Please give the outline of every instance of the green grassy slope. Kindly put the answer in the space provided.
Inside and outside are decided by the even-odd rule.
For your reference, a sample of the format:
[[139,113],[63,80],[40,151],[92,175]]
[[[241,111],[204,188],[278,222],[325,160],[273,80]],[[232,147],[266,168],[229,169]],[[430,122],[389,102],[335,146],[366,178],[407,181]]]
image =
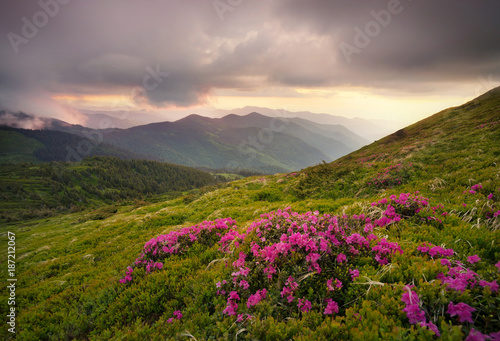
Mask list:
[[[445,110],[332,163],[309,168],[297,173],[240,179],[215,190],[142,206],[122,205],[106,219],[92,220],[89,212],[78,212],[44,220],[6,225],[1,228],[1,244],[7,245],[7,231],[16,232],[16,299],[18,340],[134,340],[197,339],[320,340],[329,339],[398,340],[437,339],[436,333],[410,319],[411,309],[440,333],[443,340],[461,340],[477,331],[490,335],[500,330],[500,298],[493,282],[499,283],[500,237],[500,192],[499,146],[500,138],[500,92],[498,88],[462,106]],[[155,255],[142,248],[149,239],[201,223],[232,217],[236,223],[225,222],[240,234],[249,232],[243,241],[232,238],[237,235],[222,228],[208,233],[202,226],[170,244],[165,240],[159,244],[182,252],[170,255],[162,251]],[[252,253],[254,247],[284,247],[298,230],[308,242],[287,255]],[[163,265],[147,275],[144,266],[134,265],[134,261],[145,250],[146,258]],[[270,215],[259,232],[255,224],[263,213],[287,208],[289,212]],[[455,250],[449,255],[430,254],[423,243]],[[246,255],[245,264],[250,270],[248,277],[230,274],[239,271],[241,251]],[[231,237],[225,253],[218,249],[224,245],[216,231]],[[132,282],[120,283],[129,265],[133,267]],[[371,240],[368,247],[353,241],[355,233]],[[2,251],[2,276],[6,277],[6,246]],[[291,303],[285,289],[294,287],[290,283],[298,283]],[[402,193],[408,193],[408,205],[397,203]],[[327,230],[337,236],[338,246],[326,234]],[[276,273],[267,278],[268,266],[275,266]],[[236,316],[229,315],[234,303],[238,304]],[[2,303],[0,313],[7,315],[7,305]],[[319,274],[312,265],[317,263],[322,268]],[[342,280],[342,287],[335,287],[336,279]],[[340,253],[346,255],[347,261],[338,258]],[[4,327],[0,334],[11,336]],[[228,281],[218,289],[215,283]],[[473,254],[482,259],[474,263]],[[338,217],[320,217],[323,213]],[[234,286],[231,279],[236,276],[238,280]]]
[[22,134],[14,130],[0,130],[0,163],[32,162],[41,162],[35,155],[35,151],[45,146],[39,141],[33,138],[29,138]]
[[86,157],[97,156],[106,156],[117,157],[123,159],[148,159],[155,160],[157,159],[148,155],[143,155],[128,151],[123,150],[106,143],[103,140],[102,134],[95,130],[75,126],[66,129],[72,133],[53,130],[36,130],[12,128],[4,126],[0,128],[0,164],[24,162],[31,162],[36,163],[56,161],[63,161],[76,162],[81,160]]
[[151,161],[139,160],[122,160],[110,157],[94,157],[85,159],[78,163],[70,163],[56,162],[40,164],[32,164],[24,163],[18,164],[0,165],[0,221],[5,222],[16,221],[51,216],[62,212],[79,211],[108,204],[115,204],[128,200],[140,200],[150,197],[160,195],[179,196],[184,191],[216,184],[216,178],[208,173],[187,167]]

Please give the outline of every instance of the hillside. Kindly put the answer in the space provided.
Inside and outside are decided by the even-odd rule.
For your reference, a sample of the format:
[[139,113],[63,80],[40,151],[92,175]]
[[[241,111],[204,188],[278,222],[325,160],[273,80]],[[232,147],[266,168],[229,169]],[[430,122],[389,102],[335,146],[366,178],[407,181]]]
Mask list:
[[[140,200],[159,195],[167,195],[171,197],[177,197],[185,191],[210,185],[215,185],[220,178],[216,178],[208,173],[187,167],[151,161],[139,160],[122,160],[110,157],[91,157],[77,163],[54,162],[41,164],[16,164],[0,165],[0,221],[5,222],[24,220],[55,215],[70,211],[74,212],[96,208],[105,204],[117,204],[127,201]],[[100,213],[110,211],[106,207],[102,212],[98,210],[96,218]]]
[[[36,221],[11,223],[1,227],[2,239],[7,244],[7,230],[16,234],[16,326],[18,340],[173,340],[177,339],[340,340],[460,340],[485,335],[498,340],[500,329],[499,292],[500,266],[500,87],[466,104],[445,110],[330,163],[324,163],[298,172],[237,180],[213,190],[140,206],[124,204],[102,221],[86,219],[87,212],[78,212]],[[0,314],[8,315],[7,305],[0,305]],[[211,121],[196,119],[199,125],[210,125]],[[167,127],[151,125],[161,131]],[[4,328],[0,333],[12,337]]]
[[36,163],[56,161],[69,162],[77,162],[87,157],[98,156],[106,156],[117,157],[123,159],[149,159],[155,160],[155,158],[150,156],[140,154],[118,148],[102,141],[102,135],[95,134],[98,131],[84,130],[87,135],[80,135],[82,127],[70,126],[63,129],[73,132],[71,133],[55,130],[37,130],[5,127],[0,127],[0,164],[24,162],[31,162]]

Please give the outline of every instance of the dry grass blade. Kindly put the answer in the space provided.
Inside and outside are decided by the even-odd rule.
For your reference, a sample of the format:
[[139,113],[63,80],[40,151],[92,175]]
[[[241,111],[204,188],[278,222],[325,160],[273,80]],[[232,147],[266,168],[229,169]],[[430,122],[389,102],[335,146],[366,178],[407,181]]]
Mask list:
[[317,272],[313,271],[311,272],[310,272],[302,276],[298,279],[298,282],[301,282],[307,278],[315,274]]
[[196,341],[198,340],[190,333],[191,332],[186,331],[183,333],[179,335],[181,336],[185,336],[191,338],[189,339],[194,339]]
[[243,332],[247,331],[247,329],[243,328],[239,330],[238,330],[235,336],[235,340],[237,340],[238,335]]
[[225,261],[226,261],[230,258],[222,258],[220,259],[215,259],[210,262],[207,266],[205,270],[206,271],[214,264],[218,262]]
[[378,281],[374,281],[369,278],[365,276],[365,277],[367,281],[366,283],[353,283],[351,284],[360,285],[369,285],[369,287],[366,293],[366,295],[368,294],[371,289],[372,286],[375,285],[383,286],[386,284]]
[[385,265],[377,272],[377,276],[378,275],[384,276],[386,273],[391,271],[397,267],[390,263]]

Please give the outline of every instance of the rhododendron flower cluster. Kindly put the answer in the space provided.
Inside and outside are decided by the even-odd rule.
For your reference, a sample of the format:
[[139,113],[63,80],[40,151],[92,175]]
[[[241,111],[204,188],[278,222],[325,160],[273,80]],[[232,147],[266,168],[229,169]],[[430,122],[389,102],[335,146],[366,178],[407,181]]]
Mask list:
[[126,275],[121,279],[119,281],[121,284],[126,283],[132,281],[132,278],[133,268],[129,266],[130,267],[127,267]]
[[[403,253],[398,243],[390,242],[371,233],[373,228],[366,229],[372,222],[370,218],[364,215],[340,216],[321,215],[317,212],[310,212],[303,214],[295,213],[288,208],[263,215],[261,220],[254,222],[246,231],[247,238],[242,246],[248,253],[240,252],[237,259],[232,262],[231,279],[226,281],[226,286],[221,285],[228,301],[223,313],[230,315],[250,312],[261,302],[268,299],[270,287],[279,289],[270,299],[279,300],[280,309],[287,310],[295,306],[295,311],[304,313],[320,309],[327,314],[338,311],[338,305],[333,299],[341,296],[353,280],[359,276],[359,270],[354,266],[359,258],[372,259],[373,264],[386,265],[395,253]],[[327,306],[317,301],[310,301],[304,296],[311,285],[322,285],[318,293]],[[247,305],[238,305],[239,301]],[[234,293],[239,293],[236,300]],[[222,295],[222,289],[217,292]]]
[[339,312],[339,308],[337,303],[331,299],[326,299],[327,306],[326,307],[323,313],[323,314],[328,315],[330,315],[334,313],[334,312],[337,313]]
[[434,332],[438,336],[440,336],[440,333],[436,325],[430,321],[428,323],[426,318],[425,313],[420,306],[420,301],[419,297],[417,293],[411,290],[414,286],[405,286],[406,291],[402,296],[402,300],[406,306],[402,311],[406,313],[410,323],[413,324],[417,324],[422,327],[426,327],[430,330]]
[[456,305],[451,302],[450,302],[448,306],[447,313],[451,316],[455,316],[455,315],[459,317],[459,322],[463,323],[464,322],[468,322],[473,323],[472,316],[472,312],[476,311],[477,310],[471,307],[467,304],[462,302],[456,304]]
[[[445,258],[439,259],[440,264],[447,267],[446,272],[437,274],[436,279],[441,281],[446,287],[448,291],[456,291],[463,293],[467,290],[478,292],[482,288],[489,288],[493,294],[500,290],[497,281],[493,280],[489,282],[483,279],[475,272],[467,267],[459,261],[447,259],[457,255],[453,250],[435,246],[430,243],[424,243],[417,248],[420,254],[427,254],[433,258],[437,256]],[[407,306],[402,310],[407,313],[410,323],[428,327],[438,335],[440,334],[436,326],[426,321],[424,309],[422,311],[422,303],[416,293],[410,289],[414,286],[406,286],[405,289],[409,291],[403,294],[402,300]],[[472,315],[477,309],[464,302],[455,303],[451,300],[445,307],[447,313],[451,318],[456,316],[459,323],[467,322],[473,324],[474,322]],[[492,338],[472,329],[467,339],[476,340],[484,340]],[[474,265],[482,260],[478,255],[473,255],[466,258],[469,264]],[[452,267],[452,262],[457,265]],[[500,262],[496,264],[500,268]],[[493,333],[489,335],[497,335]]]
[[181,311],[178,310],[173,312],[174,317],[169,318],[167,321],[167,323],[173,323],[174,319],[174,318],[179,320],[182,319],[183,315],[182,315]]
[[417,248],[417,250],[423,253],[427,254],[433,258],[437,256],[438,256],[446,258],[452,257],[455,253],[453,249],[449,248],[450,249],[444,249],[443,247],[439,246],[435,246],[431,243],[430,243],[425,242]]
[[[297,213],[288,208],[261,215],[261,219],[253,222],[243,234],[236,229],[236,222],[230,218],[206,222],[156,237],[147,242],[133,266],[128,268],[120,283],[132,282],[133,267],[144,267],[147,273],[164,268],[163,261],[170,255],[186,253],[196,242],[211,248],[218,242],[219,252],[224,253],[225,268],[221,267],[223,276],[213,289],[224,304],[222,313],[227,316],[233,316],[237,323],[247,323],[253,316],[258,316],[272,308],[274,317],[280,320],[297,317],[313,312],[325,315],[339,314],[349,305],[360,284],[372,284],[359,282],[360,271],[375,271],[393,260],[395,255],[404,253],[399,244],[374,233],[406,219],[420,219],[430,213],[433,221],[438,221],[436,215],[445,216],[444,205],[431,206],[428,199],[416,194],[403,193],[373,202],[367,214],[334,216],[317,212]],[[424,278],[427,283],[440,286],[440,302],[433,307],[431,302],[424,304],[423,300],[431,295],[424,295],[413,286],[406,285],[401,300],[405,305],[403,309],[410,323],[432,331],[437,336],[441,335],[435,323],[438,319],[450,324],[465,323],[474,324],[473,312],[477,320],[481,318],[482,307],[471,301],[459,302],[462,297],[469,297],[469,291],[477,297],[498,295],[499,287],[497,280],[491,277],[491,270],[483,273],[481,259],[477,254],[466,258],[452,249],[425,242],[418,246],[413,256],[427,258],[427,263],[444,270],[433,278]],[[495,333],[485,335],[466,324],[465,331],[470,331],[468,339],[485,339],[496,337]],[[182,318],[180,311],[175,311],[168,324]],[[484,329],[491,333],[492,328],[484,327],[484,323],[476,323],[475,328]],[[479,184],[471,187],[474,192],[483,187]],[[500,261],[495,265],[500,272]],[[488,254],[480,254],[486,259]]]
[[469,256],[467,260],[470,264],[473,264],[478,262],[482,259],[477,255],[472,255],[474,256]]
[[408,171],[413,167],[411,163],[406,165],[399,163],[390,166],[386,168],[382,169],[382,171],[377,174],[367,183],[369,186],[373,186],[377,188],[391,188],[400,185],[404,183],[408,180],[409,176]]
[[[179,254],[187,251],[193,243],[197,242],[209,245],[219,242],[220,250],[227,253],[229,249],[229,243],[233,241],[237,242],[244,239],[245,235],[240,234],[235,230],[236,226],[236,222],[230,218],[220,219],[214,221],[207,221],[190,227],[186,227],[163,235],[160,235],[146,242],[141,253],[136,259],[133,266],[138,267],[145,267],[147,274],[157,269],[159,270],[163,268],[163,264],[161,261],[174,254]],[[119,283],[125,283],[132,280],[130,275],[133,271],[130,266],[126,276]]]
[[477,274],[473,271],[465,267],[465,269],[459,266],[449,268],[449,269],[446,275],[442,273],[438,274],[436,278],[440,280],[444,283],[448,284],[448,289],[450,289],[462,292],[468,288],[472,288],[476,285],[477,281]]

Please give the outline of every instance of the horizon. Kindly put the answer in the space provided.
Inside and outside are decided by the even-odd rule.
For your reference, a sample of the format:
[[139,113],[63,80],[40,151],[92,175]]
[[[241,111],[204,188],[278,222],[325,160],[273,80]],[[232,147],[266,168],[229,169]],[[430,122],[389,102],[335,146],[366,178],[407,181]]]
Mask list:
[[21,111],[37,116],[55,118],[74,124],[85,124],[83,111],[122,111],[126,120],[139,121],[138,111],[158,117],[158,121],[173,121],[192,114],[229,111],[252,106],[299,112],[322,113],[341,117],[400,121],[404,126],[416,122],[444,109],[462,104],[497,86],[500,73],[500,47],[497,43],[500,26],[494,15],[500,10],[500,3],[492,1],[456,4],[450,0],[441,2],[375,1],[369,3],[316,0],[308,2],[278,0],[262,3],[217,0],[208,2],[184,1],[151,2],[109,1],[104,5],[73,1],[43,0],[37,3],[9,3],[2,12],[0,24],[5,37],[0,40],[1,61],[0,66],[0,110]]

